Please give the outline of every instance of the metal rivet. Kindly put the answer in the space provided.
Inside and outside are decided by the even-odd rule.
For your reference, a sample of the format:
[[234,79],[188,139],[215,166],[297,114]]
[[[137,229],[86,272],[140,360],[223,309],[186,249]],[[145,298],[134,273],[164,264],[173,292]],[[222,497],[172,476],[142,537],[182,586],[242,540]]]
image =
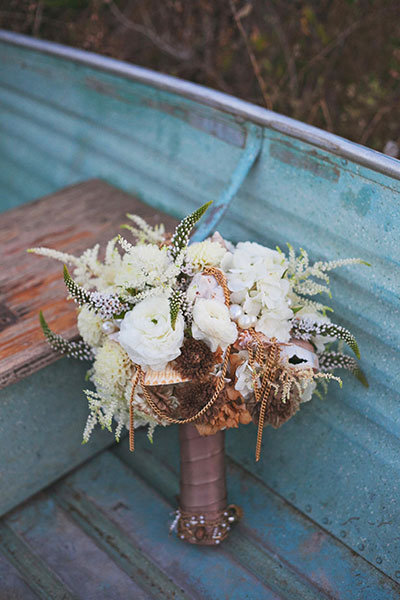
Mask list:
[[400,570],[399,570],[395,572],[395,574],[396,578],[400,578]]
[[363,543],[359,543],[361,544],[358,544],[358,549],[362,551],[363,551],[365,547]]
[[308,504],[305,506],[305,510],[308,512],[311,512],[312,508],[310,504]]
[[346,531],[342,530],[340,533],[340,536],[344,538],[344,536],[345,538],[347,534]]
[[382,558],[378,556],[376,559],[377,564],[381,564],[382,562]]

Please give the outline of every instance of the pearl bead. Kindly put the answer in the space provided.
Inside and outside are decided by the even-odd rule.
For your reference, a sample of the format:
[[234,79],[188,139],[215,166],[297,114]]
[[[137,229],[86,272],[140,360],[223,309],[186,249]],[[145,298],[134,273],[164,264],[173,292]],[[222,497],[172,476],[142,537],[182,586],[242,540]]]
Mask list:
[[243,310],[241,306],[237,304],[232,304],[230,307],[230,315],[232,319],[236,321],[237,320],[243,315]]
[[114,324],[110,321],[106,321],[102,323],[101,328],[104,333],[108,335],[114,332],[116,328]]
[[238,324],[240,328],[245,329],[249,328],[254,324],[251,316],[244,314],[238,319]]
[[250,315],[251,322],[251,326],[254,326],[257,322],[258,320],[256,316],[252,315]]

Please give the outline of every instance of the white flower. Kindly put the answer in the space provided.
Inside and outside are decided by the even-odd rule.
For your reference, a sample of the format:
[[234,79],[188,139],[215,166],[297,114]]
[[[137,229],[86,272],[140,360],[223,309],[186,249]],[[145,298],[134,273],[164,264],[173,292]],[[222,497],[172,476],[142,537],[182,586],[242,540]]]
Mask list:
[[279,310],[263,310],[259,319],[255,326],[255,330],[262,333],[270,338],[275,337],[280,342],[288,342],[290,338],[291,323],[289,319],[291,319],[293,313],[289,308],[283,307]]
[[169,300],[164,296],[152,296],[137,304],[131,311],[127,312],[121,324],[118,340],[133,362],[142,366],[145,370],[149,367],[156,371],[164,369],[168,362],[176,358],[180,353],[180,348],[183,342],[184,332],[184,319],[180,313],[177,318],[174,330],[171,325]]
[[247,359],[236,369],[236,379],[235,388],[245,399],[249,398],[253,391],[253,384],[252,371]]
[[256,243],[248,242],[239,242],[233,253],[226,253],[222,260],[221,264],[222,268],[226,274],[229,288],[232,292],[239,292],[245,290],[249,290],[260,280],[272,277],[276,279],[280,279],[287,267],[287,262],[283,254]]
[[187,290],[187,298],[190,303],[194,302],[197,298],[214,299],[224,303],[225,299],[223,290],[214,277],[210,275],[205,275],[198,273],[193,278]]
[[195,270],[202,270],[208,266],[213,266],[217,267],[220,266],[221,261],[227,251],[220,243],[207,240],[195,243],[188,246],[186,254],[188,259]]
[[106,338],[104,344],[98,349],[93,366],[93,372],[92,379],[96,386],[98,392],[103,396],[118,396],[124,388],[131,376],[132,366],[127,353],[123,350],[119,344],[112,340]]
[[123,257],[121,264],[115,276],[115,286],[130,287],[138,289],[142,289],[145,285],[158,286],[165,282],[165,275],[170,265],[166,247],[160,248],[153,244],[143,244],[132,247]]
[[214,353],[218,347],[225,349],[230,345],[234,343],[237,337],[237,329],[235,323],[231,322],[229,311],[226,305],[215,299],[208,299],[200,298],[196,300],[193,311],[192,335],[195,339],[204,340]]
[[221,265],[226,272],[228,286],[231,291],[231,302],[242,305],[243,310],[246,315],[259,318],[254,328],[268,337],[275,337],[280,341],[284,342],[289,340],[291,327],[289,321],[293,317],[293,313],[289,307],[290,301],[288,295],[291,290],[290,282],[283,276],[288,264],[285,255],[255,243],[246,242],[238,244],[233,253],[227,253],[223,259]]
[[80,310],[78,314],[77,321],[78,330],[82,338],[89,346],[94,347],[99,346],[104,336],[101,328],[102,320],[97,314],[86,305],[84,305]]
[[315,390],[317,386],[316,382],[314,381],[309,381],[305,383],[305,386],[301,394],[300,401],[302,403],[310,401]]

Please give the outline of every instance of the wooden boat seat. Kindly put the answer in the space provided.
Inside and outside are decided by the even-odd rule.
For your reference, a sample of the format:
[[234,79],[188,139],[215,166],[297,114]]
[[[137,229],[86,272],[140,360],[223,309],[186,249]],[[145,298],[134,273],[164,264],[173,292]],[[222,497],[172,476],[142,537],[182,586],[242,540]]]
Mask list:
[[[28,600],[35,598],[98,600],[161,598],[190,599],[316,599],[331,598],[373,600],[398,598],[399,586],[339,540],[277,493],[266,480],[249,468],[252,458],[248,448],[238,456],[237,432],[229,432],[227,461],[229,498],[244,507],[245,517],[221,549],[188,546],[168,534],[168,521],[177,503],[179,468],[177,427],[157,429],[153,446],[142,430],[137,433],[137,449],[133,455],[128,452],[126,439],[116,446],[110,434],[99,431],[85,447],[80,444],[87,409],[82,390],[86,366],[67,359],[58,359],[45,343],[38,322],[38,311],[42,308],[51,327],[70,339],[76,335],[74,303],[66,301],[60,262],[27,254],[25,248],[41,245],[75,253],[115,235],[127,212],[135,212],[153,223],[162,221],[173,228],[175,221],[100,180],[87,181],[0,215],[0,241],[2,249],[0,358],[1,408],[0,431],[1,472],[0,519],[0,598]],[[359,593],[354,596],[354,581]]]

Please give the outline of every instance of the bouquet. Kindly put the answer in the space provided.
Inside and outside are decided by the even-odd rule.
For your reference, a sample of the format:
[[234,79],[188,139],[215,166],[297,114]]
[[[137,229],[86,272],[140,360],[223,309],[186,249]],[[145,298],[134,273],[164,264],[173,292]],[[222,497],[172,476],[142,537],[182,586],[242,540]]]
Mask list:
[[[355,338],[347,329],[333,323],[328,315],[332,309],[314,299],[322,293],[330,295],[328,274],[333,268],[364,262],[353,258],[311,264],[304,249],[298,255],[288,243],[288,252],[247,241],[234,245],[217,232],[205,241],[189,244],[190,232],[208,208],[208,203],[183,219],[172,236],[161,226],[151,227],[139,216],[127,215],[131,223],[124,226],[132,237],[131,242],[119,235],[107,243],[103,260],[99,260],[99,244],[77,257],[47,248],[35,248],[30,251],[64,261],[64,279],[69,295],[77,304],[77,324],[81,339],[71,342],[51,331],[41,312],[40,321],[44,334],[53,349],[69,357],[91,361],[88,377],[95,387],[84,391],[88,401],[89,413],[82,440],[87,443],[96,424],[114,431],[118,442],[125,427],[129,432],[130,450],[134,449],[134,427],[147,426],[151,441],[157,425],[180,424],[181,460],[181,485],[180,504],[174,524],[181,538],[192,543],[215,545],[220,543],[240,516],[240,508],[227,504],[224,465],[224,430],[252,423],[257,426],[256,461],[260,458],[264,426],[281,427],[314,395],[322,397],[330,380],[341,381],[334,371],[347,368],[366,386],[366,380],[358,365],[359,351]],[[345,345],[350,348],[355,357],[344,352]]]

